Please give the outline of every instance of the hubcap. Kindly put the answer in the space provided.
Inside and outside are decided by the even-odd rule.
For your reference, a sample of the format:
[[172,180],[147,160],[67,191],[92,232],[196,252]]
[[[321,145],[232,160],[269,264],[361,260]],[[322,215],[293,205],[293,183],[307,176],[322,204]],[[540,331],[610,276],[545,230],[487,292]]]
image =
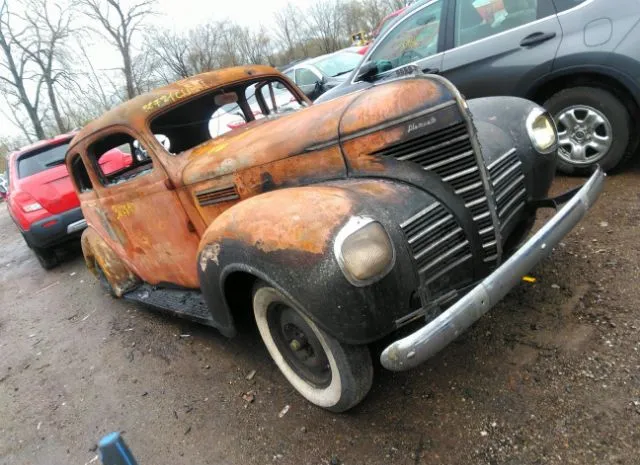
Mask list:
[[269,309],[267,316],[267,321],[276,346],[287,362],[296,373],[308,382],[319,388],[323,388],[329,386],[331,382],[331,371],[329,362],[323,347],[313,330],[301,315],[296,311],[284,304],[274,304]]
[[558,129],[559,145],[558,155],[567,162],[578,165],[589,165],[595,163],[606,155],[613,143],[613,131],[610,123],[603,113],[592,107],[581,105],[577,105],[565,109],[555,116]]

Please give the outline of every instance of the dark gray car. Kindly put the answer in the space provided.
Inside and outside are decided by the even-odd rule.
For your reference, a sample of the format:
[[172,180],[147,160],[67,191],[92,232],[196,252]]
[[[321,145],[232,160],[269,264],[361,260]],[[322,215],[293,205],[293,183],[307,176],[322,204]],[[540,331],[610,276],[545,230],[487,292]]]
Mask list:
[[319,102],[369,87],[379,81],[417,67],[424,72],[436,72],[451,80],[467,98],[501,95],[525,97],[544,105],[556,119],[560,140],[558,168],[565,173],[586,173],[597,163],[607,171],[618,165],[626,155],[633,153],[639,140],[631,125],[640,113],[640,0],[421,0],[406,10],[371,47],[359,67],[354,70],[346,81],[320,97]]

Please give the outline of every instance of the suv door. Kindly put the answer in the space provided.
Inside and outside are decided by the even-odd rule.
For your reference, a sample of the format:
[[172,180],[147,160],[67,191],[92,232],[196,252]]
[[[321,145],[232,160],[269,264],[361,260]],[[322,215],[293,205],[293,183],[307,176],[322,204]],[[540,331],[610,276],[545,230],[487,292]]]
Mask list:
[[455,0],[452,33],[447,37],[449,49],[443,55],[442,74],[453,82],[467,98],[500,95],[526,96],[531,84],[550,71],[562,38],[562,30],[551,0]]

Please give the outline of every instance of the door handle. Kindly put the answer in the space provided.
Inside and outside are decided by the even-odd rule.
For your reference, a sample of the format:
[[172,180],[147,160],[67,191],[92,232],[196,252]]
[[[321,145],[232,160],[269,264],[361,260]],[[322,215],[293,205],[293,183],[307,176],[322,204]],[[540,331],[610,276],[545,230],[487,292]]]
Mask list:
[[440,70],[437,68],[425,67],[427,68],[423,68],[422,71],[425,74],[439,74]]
[[544,42],[552,39],[556,37],[556,32],[547,33],[539,32],[531,34],[523,39],[519,44],[523,47],[530,46],[534,46]]

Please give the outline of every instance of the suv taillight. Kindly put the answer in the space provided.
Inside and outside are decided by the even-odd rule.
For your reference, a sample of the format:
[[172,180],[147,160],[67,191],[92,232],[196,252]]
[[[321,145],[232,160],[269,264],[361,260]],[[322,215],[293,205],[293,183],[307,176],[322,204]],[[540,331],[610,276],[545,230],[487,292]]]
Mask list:
[[16,195],[15,201],[20,207],[24,212],[29,213],[37,211],[44,208],[28,194],[24,192],[21,192]]

